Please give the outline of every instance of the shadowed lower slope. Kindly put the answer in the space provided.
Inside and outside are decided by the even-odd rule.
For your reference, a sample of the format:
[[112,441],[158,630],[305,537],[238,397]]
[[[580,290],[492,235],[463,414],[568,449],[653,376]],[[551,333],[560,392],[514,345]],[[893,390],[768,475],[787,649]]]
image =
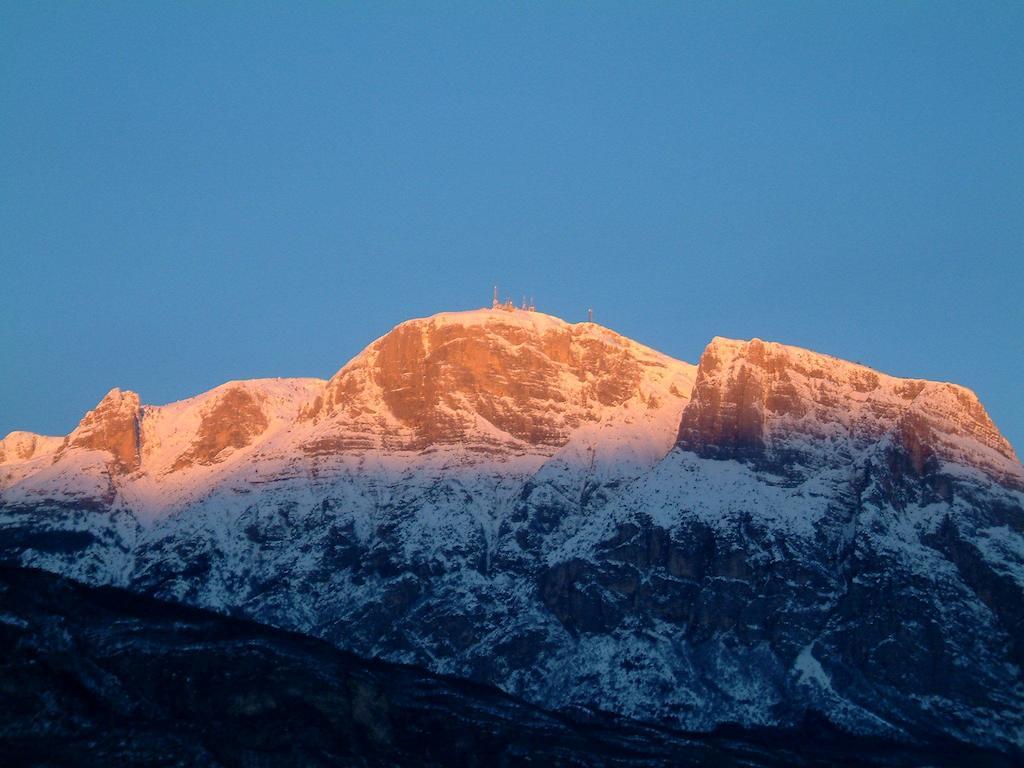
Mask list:
[[553,714],[484,686],[431,675],[416,668],[360,659],[314,639],[109,588],[92,588],[32,569],[0,568],[0,742],[7,765],[214,765],[237,766],[318,765],[679,765],[748,766],[854,764],[874,765],[953,764],[967,758],[975,765],[1009,765],[1002,758],[949,745],[942,756],[868,740],[844,740],[818,725],[792,731],[729,732],[693,737],[598,713]]

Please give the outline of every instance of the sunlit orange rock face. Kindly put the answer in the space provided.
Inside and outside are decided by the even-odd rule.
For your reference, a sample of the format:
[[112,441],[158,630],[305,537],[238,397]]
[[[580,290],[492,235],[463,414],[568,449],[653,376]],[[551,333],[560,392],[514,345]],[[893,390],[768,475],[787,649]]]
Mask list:
[[196,437],[190,448],[175,461],[171,471],[182,469],[196,464],[205,465],[216,463],[221,453],[227,448],[238,449],[247,446],[267,429],[268,421],[258,397],[241,386],[233,386],[223,393],[202,416]]
[[140,429],[141,411],[139,398],[136,393],[115,388],[104,397],[94,410],[87,413],[78,426],[68,437],[65,448],[81,448],[109,452],[112,457],[112,468],[121,472],[130,472],[138,469],[140,462]]
[[683,414],[678,441],[682,447],[705,455],[726,456],[759,453],[764,447],[762,406],[766,398],[764,379],[744,367],[723,382],[717,374],[721,373],[724,365],[718,350],[710,345],[701,358],[690,404]]
[[830,450],[834,442],[855,450],[889,436],[908,458],[908,468],[921,475],[933,459],[947,459],[980,469],[1003,480],[1017,459],[1011,446],[1000,433],[973,392],[953,384],[894,378],[852,363],[794,347],[756,340],[745,342],[715,338],[701,357],[690,403],[682,414],[678,442],[681,447],[709,457],[784,460],[789,456]]
[[638,346],[598,326],[523,322],[521,315],[506,322],[499,311],[487,322],[415,322],[402,325],[380,339],[330,380],[323,400],[314,405],[312,417],[321,419],[339,416],[355,421],[373,416],[381,406],[411,434],[404,448],[413,449],[461,440],[469,429],[481,429],[477,419],[529,445],[555,447],[564,446],[571,431],[587,420],[598,420],[603,408],[616,408],[642,392],[643,367],[657,363],[637,359]]

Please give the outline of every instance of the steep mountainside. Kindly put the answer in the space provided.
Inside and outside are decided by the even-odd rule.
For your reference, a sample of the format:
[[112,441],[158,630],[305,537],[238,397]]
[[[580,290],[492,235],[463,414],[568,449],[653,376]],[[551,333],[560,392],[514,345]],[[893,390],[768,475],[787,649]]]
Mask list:
[[7,438],[0,466],[0,550],[6,560],[246,616],[320,636],[343,648],[491,683],[547,706],[594,706],[691,730],[732,722],[748,726],[792,727],[816,711],[850,732],[913,741],[953,738],[1013,752],[1024,743],[1024,469],[972,393],[954,385],[889,377],[858,365],[779,344],[714,339],[694,369],[590,323],[571,325],[537,312],[484,310],[410,321],[375,342],[328,380],[239,382],[169,407],[140,406],[135,395],[114,391],[56,448],[52,439]]
[[88,588],[42,571],[0,568],[0,746],[9,766],[142,764],[245,766],[311,765],[473,765],[699,766],[832,766],[837,758],[847,765],[889,766],[973,764],[1000,767],[1010,763],[996,755],[949,743],[940,753],[909,749],[883,742],[848,738],[815,722],[783,734],[729,729],[713,734],[682,734],[593,711],[553,714],[484,686],[429,674],[419,669],[360,659],[316,640],[110,588]]

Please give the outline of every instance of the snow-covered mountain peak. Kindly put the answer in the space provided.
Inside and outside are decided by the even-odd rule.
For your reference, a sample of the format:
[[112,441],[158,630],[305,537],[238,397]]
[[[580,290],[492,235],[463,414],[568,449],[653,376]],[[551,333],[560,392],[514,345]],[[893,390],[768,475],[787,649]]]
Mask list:
[[784,464],[835,453],[838,444],[852,456],[888,437],[911,454],[913,467],[919,474],[931,460],[980,469],[998,480],[1015,486],[1024,481],[1024,472],[1009,442],[1002,436],[972,390],[950,383],[892,377],[868,367],[804,349],[758,339],[743,341],[715,337],[702,355],[691,401],[683,415],[679,436],[679,446],[708,457],[753,459]]
[[461,335],[474,335],[515,344],[542,342],[546,338],[568,334],[575,338],[587,337],[601,339],[612,345],[636,350],[642,354],[653,354],[660,357],[664,356],[601,325],[591,322],[570,323],[558,317],[537,311],[501,307],[436,313],[430,316],[404,321],[373,342],[335,374],[340,376],[347,368],[362,366],[364,357],[372,354],[392,336],[409,337],[418,334],[428,340],[438,337],[451,338]]
[[481,308],[471,310],[447,311],[421,318],[414,318],[400,323],[394,330],[407,326],[426,326],[434,328],[453,325],[462,327],[488,325],[513,326],[532,330],[539,333],[552,329],[565,329],[573,325],[562,319],[542,312],[502,308]]
[[20,462],[51,455],[57,450],[64,441],[64,437],[47,436],[25,431],[12,431],[7,436],[0,440],[0,464],[11,462]]
[[688,395],[695,367],[675,360],[592,323],[571,324],[542,313],[522,310],[486,309],[463,312],[444,313],[403,323],[371,344],[329,381],[323,400],[316,402],[306,416],[317,422],[347,423],[347,437],[334,447],[377,445],[370,433],[387,437],[390,448],[419,451],[429,446],[454,443],[513,447],[550,453],[568,443],[571,433],[585,424],[606,421],[614,413],[656,411],[673,400],[680,407]]

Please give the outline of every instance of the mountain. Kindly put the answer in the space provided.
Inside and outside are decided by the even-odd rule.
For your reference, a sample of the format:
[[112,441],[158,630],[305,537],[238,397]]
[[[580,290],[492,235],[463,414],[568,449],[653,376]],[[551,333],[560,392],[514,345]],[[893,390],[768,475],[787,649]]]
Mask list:
[[362,659],[310,638],[112,588],[87,587],[38,570],[0,567],[0,740],[7,765],[330,765],[472,765],[703,766],[830,766],[838,755],[846,765],[882,766],[975,764],[997,767],[1010,764],[996,754],[948,744],[942,752],[930,752],[872,740],[847,737],[817,722],[783,733],[726,729],[714,734],[684,734],[595,711],[551,713],[485,686],[429,674],[417,668]]
[[496,309],[443,314],[402,324],[368,347],[330,379],[235,382],[171,406],[142,406],[135,394],[114,390],[63,440],[15,434],[0,445],[0,556],[8,561],[237,615],[321,637],[341,648],[491,684],[549,708],[593,707],[693,732],[735,723],[745,728],[791,728],[818,714],[849,733],[919,744],[952,739],[1018,755],[1024,742],[1024,469],[973,393],[956,385],[893,377],[818,353],[774,343],[714,339],[695,368],[590,323],[571,325],[541,313]]

